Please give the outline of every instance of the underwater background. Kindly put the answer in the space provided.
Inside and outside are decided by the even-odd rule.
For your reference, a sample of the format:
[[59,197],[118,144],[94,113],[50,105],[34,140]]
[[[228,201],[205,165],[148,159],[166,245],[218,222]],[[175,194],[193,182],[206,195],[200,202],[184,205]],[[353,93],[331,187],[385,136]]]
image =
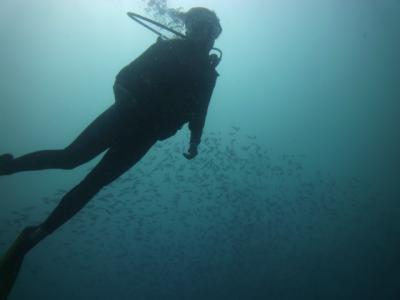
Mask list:
[[[209,108],[199,156],[188,162],[181,154],[187,150],[190,135],[186,126],[170,139],[157,143],[137,165],[99,193],[85,208],[27,255],[9,300],[28,299],[211,299],[400,299],[400,146],[399,137],[400,107],[400,0],[394,0],[295,0],[231,0],[199,1],[85,0],[51,1],[1,0],[0,8],[0,154],[9,152],[16,156],[39,150],[64,148],[97,116],[114,102],[112,87],[116,73],[156,41],[156,35],[126,17],[127,10],[156,18],[154,8],[180,8],[185,11],[194,6],[204,6],[217,11],[224,31],[215,44],[225,52],[218,70],[220,74]],[[0,179],[0,252],[4,252],[24,227],[43,221],[66,192],[79,183],[99,158],[73,170],[52,170],[20,173]]]

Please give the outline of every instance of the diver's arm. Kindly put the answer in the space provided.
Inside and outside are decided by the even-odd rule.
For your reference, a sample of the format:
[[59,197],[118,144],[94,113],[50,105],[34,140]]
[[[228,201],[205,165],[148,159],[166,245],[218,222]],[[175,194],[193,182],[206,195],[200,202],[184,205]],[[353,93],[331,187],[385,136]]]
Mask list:
[[193,116],[189,123],[189,128],[191,132],[190,140],[190,144],[193,145],[197,146],[201,143],[201,138],[204,126],[208,108],[209,100],[208,100],[206,105],[203,106],[200,111],[193,115]]
[[208,108],[214,88],[216,82],[216,78],[210,82],[208,89],[201,95],[198,98],[199,105],[198,105],[196,110],[189,122],[189,128],[191,133],[190,140],[189,152],[183,155],[188,159],[192,159],[197,155],[198,151],[197,149],[199,144],[200,144],[207,113]]

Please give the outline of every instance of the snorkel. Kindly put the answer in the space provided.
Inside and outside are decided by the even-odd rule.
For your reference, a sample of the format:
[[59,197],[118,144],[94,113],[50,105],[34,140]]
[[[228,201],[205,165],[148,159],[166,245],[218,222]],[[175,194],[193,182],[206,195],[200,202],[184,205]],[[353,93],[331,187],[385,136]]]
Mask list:
[[[147,22],[156,26],[160,28],[170,32],[176,36],[185,39],[188,37],[186,35],[158,22],[133,12],[128,12],[127,14],[130,18],[159,36],[161,39],[165,40],[169,39],[169,38],[147,24],[144,22]],[[222,59],[223,54],[221,49],[214,47],[210,49],[213,50],[219,53],[219,56],[215,54],[210,55],[212,59],[213,63],[215,67],[219,64]]]

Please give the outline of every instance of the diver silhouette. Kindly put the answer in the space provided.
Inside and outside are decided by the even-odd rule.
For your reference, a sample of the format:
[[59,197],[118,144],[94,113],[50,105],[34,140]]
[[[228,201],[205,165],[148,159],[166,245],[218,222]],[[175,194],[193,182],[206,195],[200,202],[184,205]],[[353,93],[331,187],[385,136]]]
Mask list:
[[156,142],[173,136],[187,122],[190,130],[190,138],[188,152],[184,154],[185,158],[192,159],[197,155],[208,108],[218,75],[215,62],[215,55],[209,55],[215,41],[222,31],[217,15],[211,10],[200,7],[195,7],[182,14],[183,20],[186,30],[186,37],[166,40],[160,39],[118,73],[113,87],[115,102],[99,116],[65,149],[37,151],[15,158],[10,154],[0,155],[0,175],[9,175],[23,171],[50,169],[72,169],[94,158],[106,150],[105,155],[81,182],[65,194],[57,206],[41,224],[27,227],[23,230],[2,258],[0,265],[0,300],[7,298],[16,279],[24,257],[32,248],[71,218],[91,200],[98,192],[136,164]]

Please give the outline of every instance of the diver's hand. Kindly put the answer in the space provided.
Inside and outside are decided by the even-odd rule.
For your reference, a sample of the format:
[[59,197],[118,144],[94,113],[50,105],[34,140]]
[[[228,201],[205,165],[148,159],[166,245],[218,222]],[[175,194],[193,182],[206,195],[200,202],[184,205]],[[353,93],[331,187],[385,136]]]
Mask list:
[[187,153],[183,153],[183,155],[186,159],[190,160],[197,156],[198,152],[197,145],[192,143],[191,142],[189,149]]

